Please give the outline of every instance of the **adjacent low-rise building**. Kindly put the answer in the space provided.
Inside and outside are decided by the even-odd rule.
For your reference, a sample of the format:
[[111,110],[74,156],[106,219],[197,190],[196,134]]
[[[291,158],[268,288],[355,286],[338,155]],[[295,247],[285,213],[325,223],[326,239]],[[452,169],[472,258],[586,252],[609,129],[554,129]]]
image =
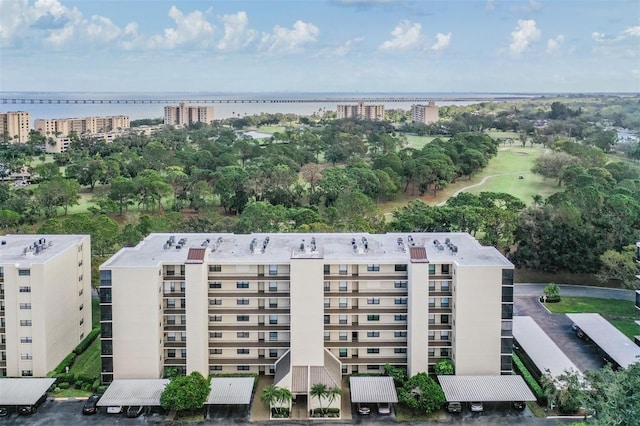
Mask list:
[[171,368],[208,374],[245,372],[275,374],[274,383],[303,394],[313,377],[330,385],[339,381],[342,374],[382,372],[385,364],[406,367],[410,375],[429,370],[441,359],[453,359],[457,374],[511,374],[513,291],[513,265],[493,247],[483,247],[467,233],[319,234],[202,234],[151,234],[135,247],[122,249],[100,267],[100,285],[102,341],[102,380],[161,377]]
[[66,137],[73,133],[77,135],[102,133],[127,129],[130,127],[130,120],[128,116],[120,115],[118,116],[90,117],[78,118],[46,119],[36,119],[34,123],[34,129],[43,136],[52,137]]
[[60,363],[92,330],[90,237],[82,235],[7,235],[0,238],[0,376],[19,377],[44,377]]

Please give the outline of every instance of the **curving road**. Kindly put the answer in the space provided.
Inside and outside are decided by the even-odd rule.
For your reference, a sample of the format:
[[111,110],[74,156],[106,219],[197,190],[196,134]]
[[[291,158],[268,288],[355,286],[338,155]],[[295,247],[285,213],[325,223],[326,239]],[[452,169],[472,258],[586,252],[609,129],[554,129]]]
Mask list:
[[[635,290],[618,289],[602,287],[563,284],[559,284],[561,295],[575,297],[586,297],[621,300],[635,301]],[[514,286],[514,294],[517,296],[542,296],[544,287],[548,284],[532,283],[516,283]]]

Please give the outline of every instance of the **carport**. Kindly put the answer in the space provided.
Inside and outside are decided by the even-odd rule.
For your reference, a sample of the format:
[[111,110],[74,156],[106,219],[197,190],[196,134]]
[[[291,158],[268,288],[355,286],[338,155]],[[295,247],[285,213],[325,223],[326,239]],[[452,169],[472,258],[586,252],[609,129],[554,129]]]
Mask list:
[[206,404],[209,405],[209,416],[219,418],[246,417],[251,403],[255,379],[252,377],[213,377],[210,382],[210,392]]
[[42,396],[46,394],[48,390],[55,381],[55,378],[2,378],[0,381],[0,406],[30,406],[35,405]]
[[444,392],[445,396],[447,402],[500,402],[523,401],[536,401],[535,397],[520,375],[499,375],[495,376],[481,375],[476,376],[454,375],[438,375],[438,380]]
[[397,403],[398,401],[395,385],[391,376],[352,376],[350,379],[350,386],[351,402],[357,404]]
[[165,387],[169,382],[169,379],[119,379],[113,381],[109,386],[100,399],[97,405],[102,407],[109,406],[143,406],[147,407],[154,406],[160,406],[160,399]]
[[640,361],[640,348],[632,341],[599,314],[593,313],[576,313],[565,315],[581,330],[612,360],[620,367],[625,368],[634,363]]

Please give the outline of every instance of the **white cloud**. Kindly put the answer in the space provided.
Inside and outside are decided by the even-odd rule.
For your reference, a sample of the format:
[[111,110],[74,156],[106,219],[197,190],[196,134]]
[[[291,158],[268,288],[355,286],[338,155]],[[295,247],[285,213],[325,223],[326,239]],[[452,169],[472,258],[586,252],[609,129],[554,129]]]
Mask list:
[[240,11],[235,14],[225,15],[221,18],[224,24],[224,37],[217,43],[217,48],[225,51],[242,49],[251,43],[257,37],[257,31],[253,30],[248,27],[248,18],[246,12]]
[[343,57],[353,52],[357,44],[365,40],[363,37],[359,37],[352,39],[348,40],[341,44],[325,48],[320,51],[316,56],[323,57]]
[[298,20],[294,24],[292,29],[288,29],[277,25],[273,28],[273,33],[269,34],[265,33],[262,38],[260,48],[267,51],[272,52],[290,53],[303,50],[305,45],[316,41],[319,31],[315,25]]
[[209,45],[216,27],[209,23],[202,12],[198,10],[192,12],[185,16],[178,8],[172,6],[169,12],[169,16],[175,21],[176,26],[173,28],[166,28],[163,34],[153,36],[150,40],[150,46],[155,47],[159,47],[172,49],[189,42],[205,47]]
[[609,36],[603,33],[597,32],[592,32],[592,38],[595,42],[600,43],[614,43],[626,40],[632,38],[640,37],[640,26],[633,26],[626,29],[621,33],[616,36]]
[[392,37],[391,39],[386,41],[378,47],[382,50],[406,50],[423,47],[424,42],[422,34],[422,26],[418,23],[412,23],[407,20],[403,20],[397,25],[391,33]]
[[561,45],[564,41],[564,35],[560,34],[554,38],[548,39],[547,42],[547,50],[546,48],[547,53],[552,53],[557,51],[560,49]]
[[514,6],[510,8],[511,12],[520,14],[525,13],[531,13],[536,12],[542,9],[543,5],[540,3],[534,0],[530,0],[528,3],[515,6]]
[[436,36],[436,42],[431,46],[431,50],[437,52],[445,49],[450,45],[451,41],[451,34],[450,32],[446,34],[438,33]]
[[485,7],[486,10],[493,11],[495,8],[495,0],[487,0]]
[[518,20],[518,24],[514,31],[511,34],[511,42],[509,45],[509,50],[514,55],[519,55],[525,52],[531,44],[539,40],[541,36],[541,31],[536,26],[535,20]]

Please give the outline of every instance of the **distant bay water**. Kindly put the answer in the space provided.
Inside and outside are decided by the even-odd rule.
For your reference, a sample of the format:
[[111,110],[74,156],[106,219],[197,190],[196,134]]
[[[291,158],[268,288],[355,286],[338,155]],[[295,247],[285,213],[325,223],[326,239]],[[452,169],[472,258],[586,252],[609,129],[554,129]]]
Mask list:
[[[199,101],[196,105],[214,107],[214,118],[219,119],[264,113],[291,113],[301,115],[309,115],[326,111],[335,111],[337,103],[334,99],[351,100],[345,103],[375,101],[380,98],[391,99],[423,98],[436,100],[437,106],[462,105],[487,100],[503,100],[532,97],[535,95],[499,93],[358,93],[354,92],[316,93],[272,92],[266,93],[180,92],[13,92],[1,91],[0,96],[0,111],[26,111],[30,113],[32,120],[39,119],[66,118],[93,116],[128,115],[130,119],[155,118],[163,117],[163,108],[167,105],[176,105],[180,102],[188,100]],[[383,102],[386,109],[410,109],[412,102]],[[67,100],[81,103],[66,103]]]

